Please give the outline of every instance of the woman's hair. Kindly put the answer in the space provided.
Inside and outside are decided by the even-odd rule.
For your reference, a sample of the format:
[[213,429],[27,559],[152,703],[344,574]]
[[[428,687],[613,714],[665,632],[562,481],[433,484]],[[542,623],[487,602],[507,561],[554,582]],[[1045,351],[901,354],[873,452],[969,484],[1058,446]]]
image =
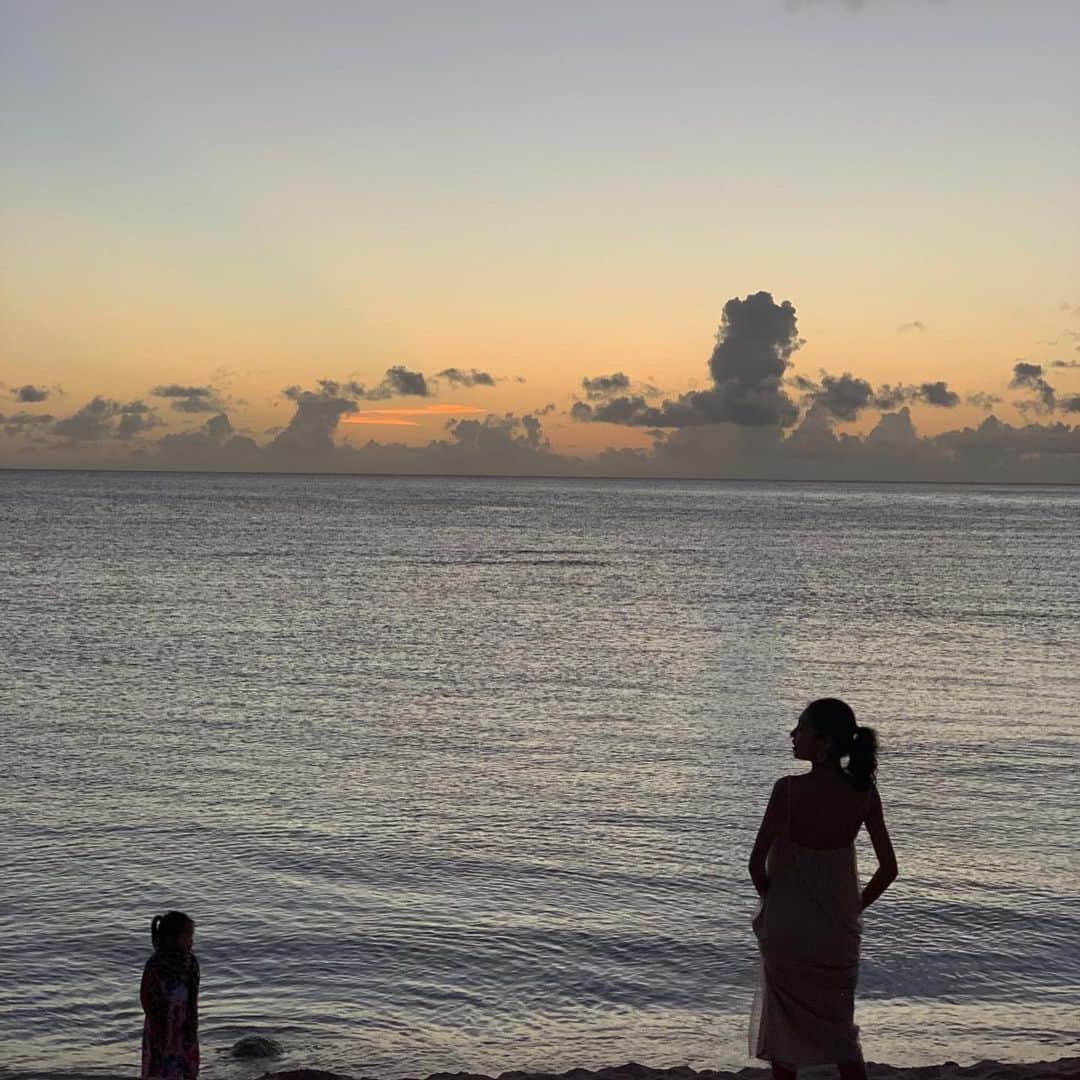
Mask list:
[[816,733],[828,740],[830,756],[839,761],[847,756],[848,761],[844,773],[857,790],[868,790],[873,782],[877,768],[877,738],[874,728],[857,724],[854,712],[844,701],[836,698],[821,698],[810,703],[805,711]]
[[151,922],[151,940],[154,948],[175,949],[178,938],[188,930],[194,928],[194,921],[185,913],[173,910],[161,915],[155,915]]

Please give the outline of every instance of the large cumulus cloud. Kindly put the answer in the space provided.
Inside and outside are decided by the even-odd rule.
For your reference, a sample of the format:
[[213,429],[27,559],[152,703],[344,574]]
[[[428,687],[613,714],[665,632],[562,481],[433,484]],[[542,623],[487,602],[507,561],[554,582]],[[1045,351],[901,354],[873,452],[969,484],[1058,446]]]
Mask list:
[[[941,379],[910,385],[883,385],[876,388],[867,380],[848,372],[837,375],[822,371],[816,380],[800,374],[787,378],[793,352],[800,347],[795,307],[787,300],[777,304],[767,291],[741,298],[732,298],[724,305],[723,320],[708,365],[712,386],[655,404],[646,390],[632,388],[631,379],[623,372],[581,380],[587,400],[575,402],[569,411],[572,419],[660,429],[672,429],[730,423],[745,427],[789,428],[798,421],[801,409],[817,408],[836,420],[855,421],[865,409],[893,410],[914,403],[954,409],[962,398]],[[788,384],[801,395],[799,405],[788,395]]]
[[789,300],[777,304],[770,293],[763,291],[742,298],[732,298],[724,305],[722,321],[708,366],[713,386],[652,405],[643,393],[613,397],[595,406],[583,401],[573,412],[574,418],[652,428],[677,428],[723,423],[752,427],[789,426],[798,418],[798,408],[783,386],[792,353],[800,346],[795,308]]
[[342,417],[358,409],[357,384],[340,384],[332,380],[320,380],[318,390],[308,390],[295,386],[286,389],[283,394],[295,403],[296,409],[287,426],[275,436],[268,448],[269,455],[282,459],[315,461],[328,458],[334,449],[334,434]]

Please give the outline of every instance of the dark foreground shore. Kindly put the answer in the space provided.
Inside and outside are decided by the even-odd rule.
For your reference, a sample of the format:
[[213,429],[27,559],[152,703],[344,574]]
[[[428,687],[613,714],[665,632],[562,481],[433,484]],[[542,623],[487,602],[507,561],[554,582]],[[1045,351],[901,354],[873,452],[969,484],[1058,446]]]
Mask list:
[[[1055,1060],[1026,1063],[1003,1063],[993,1060],[985,1060],[969,1066],[961,1066],[953,1062],[919,1067],[899,1067],[873,1062],[868,1063],[869,1080],[1080,1080],[1080,1057],[1068,1057]],[[484,1074],[463,1072],[431,1074],[423,1080],[768,1080],[768,1068],[748,1067],[737,1071],[695,1070],[688,1067],[657,1069],[631,1062],[624,1065],[595,1070],[575,1069],[560,1073],[508,1071],[494,1077]],[[97,1071],[67,1072],[8,1070],[0,1066],[0,1080],[132,1080],[133,1074],[121,1076]],[[313,1069],[267,1071],[257,1080],[375,1080],[375,1078]],[[816,1077],[835,1077],[835,1071],[827,1068],[805,1070],[805,1075]]]
[[[1004,1063],[988,1060],[969,1066],[960,1066],[952,1061],[939,1065],[904,1068],[870,1062],[867,1067],[871,1080],[1075,1080],[1080,1077],[1080,1056],[1030,1063]],[[425,1080],[764,1080],[770,1075],[767,1068],[748,1067],[734,1072],[707,1070],[698,1071],[687,1067],[656,1069],[632,1063],[598,1070],[576,1069],[561,1073],[510,1071],[502,1073],[497,1077],[465,1072],[432,1074]],[[317,1070],[300,1069],[265,1073],[259,1080],[371,1080],[373,1079]],[[814,1075],[834,1075],[833,1070],[815,1069]]]

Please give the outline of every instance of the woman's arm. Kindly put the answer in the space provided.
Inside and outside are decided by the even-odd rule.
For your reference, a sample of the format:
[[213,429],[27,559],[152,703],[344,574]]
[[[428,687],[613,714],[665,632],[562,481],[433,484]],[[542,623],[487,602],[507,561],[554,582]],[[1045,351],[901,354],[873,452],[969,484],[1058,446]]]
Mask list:
[[766,857],[778,833],[782,810],[781,789],[786,778],[782,778],[774,785],[754,843],[749,862],[749,872],[755,888],[762,898],[766,895],[768,888],[768,878],[766,870]]
[[878,862],[878,868],[862,892],[862,904],[863,910],[877,900],[898,875],[898,869],[894,849],[885,823],[882,804],[877,788],[872,788],[865,822]]

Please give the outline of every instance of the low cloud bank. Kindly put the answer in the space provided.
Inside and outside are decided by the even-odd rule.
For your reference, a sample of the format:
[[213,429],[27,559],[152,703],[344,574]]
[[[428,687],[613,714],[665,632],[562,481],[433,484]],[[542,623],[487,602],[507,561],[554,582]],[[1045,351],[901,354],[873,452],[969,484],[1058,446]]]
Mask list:
[[[1003,398],[986,391],[971,392],[964,400],[989,412],[981,424],[920,436],[910,413],[913,406],[953,410],[962,398],[944,379],[879,387],[851,372],[810,377],[792,373],[792,356],[801,346],[794,305],[760,292],[728,300],[708,365],[709,386],[671,397],[621,371],[582,378],[566,416],[581,424],[614,424],[646,429],[651,444],[643,449],[607,449],[584,457],[554,450],[545,426],[556,407],[472,417],[478,408],[433,402],[383,410],[363,409],[364,403],[393,397],[432,399],[443,383],[455,388],[489,387],[504,379],[476,369],[446,368],[432,378],[396,365],[374,385],[330,379],[284,388],[282,395],[294,408],[288,422],[258,438],[236,428],[227,411],[232,401],[214,386],[162,383],[149,390],[148,397],[125,402],[100,394],[62,418],[32,408],[50,395],[30,385],[8,393],[21,407],[0,419],[0,466],[93,467],[226,471],[299,471],[356,473],[741,478],[754,479],[1033,482],[1080,483],[1080,426],[1067,423],[1080,413],[1080,394],[1058,392],[1043,366],[1020,360],[1013,365],[1009,387],[1021,395],[1012,402],[1029,422],[1014,427],[992,413]],[[434,415],[448,415],[442,435],[421,446],[357,437],[384,414]],[[837,425],[859,419],[868,409],[881,414],[865,435],[837,431]],[[159,432],[165,425],[164,416],[207,419],[183,431]],[[1063,360],[1049,365],[1057,370],[1076,366]]]
[[[216,414],[189,431],[145,437],[146,413],[113,413],[111,435],[82,446],[50,437],[44,446],[38,433],[58,423],[50,417],[0,416],[0,429],[11,423],[21,436],[33,435],[36,441],[0,444],[4,466],[101,467],[220,471],[283,471],[471,475],[534,475],[832,480],[880,480],[1080,483],[1080,427],[1060,422],[1013,426],[990,414],[980,425],[923,437],[917,432],[908,407],[884,414],[864,436],[837,432],[829,409],[815,403],[792,430],[726,423],[652,432],[652,445],[644,450],[608,449],[592,456],[568,455],[553,450],[540,413],[508,414],[448,420],[443,436],[421,446],[372,439],[362,443],[341,440],[342,419],[356,403],[321,390],[299,392],[291,422],[263,443],[236,431],[226,414]],[[101,424],[105,409],[80,410],[80,425]],[[144,437],[137,441],[131,427],[138,426]]]

